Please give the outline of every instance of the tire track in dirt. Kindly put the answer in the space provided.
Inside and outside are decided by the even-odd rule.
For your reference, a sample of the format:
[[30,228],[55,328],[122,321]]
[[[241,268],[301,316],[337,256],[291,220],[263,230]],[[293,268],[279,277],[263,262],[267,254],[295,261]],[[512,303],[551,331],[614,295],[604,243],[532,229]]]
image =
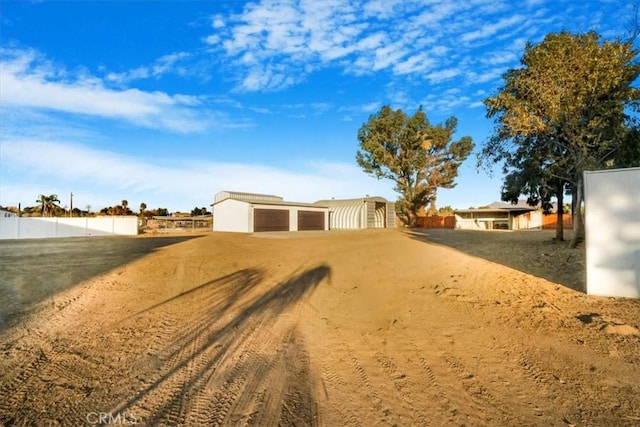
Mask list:
[[552,382],[553,377],[560,382],[560,378],[555,375],[550,373],[543,369],[525,352],[521,352],[519,356],[517,365],[528,379],[533,382],[539,387],[547,389]]
[[[260,387],[268,378],[269,371],[273,371],[279,358],[278,352],[282,350],[278,343],[287,342],[289,338],[277,334],[274,325],[268,324],[254,330],[262,329],[262,335],[258,338],[255,333],[248,339],[242,340],[242,344],[233,350],[231,354],[247,355],[244,360],[234,363],[231,367],[231,385],[236,387],[226,387],[228,383],[224,384],[219,394],[220,398],[228,399],[227,403],[218,416],[218,425],[226,425],[230,423],[238,423],[241,419],[245,422],[261,408],[260,402],[254,402],[253,399],[260,398],[260,394],[254,394],[255,390],[260,390],[266,387]],[[282,393],[284,372],[278,372],[275,384],[267,384],[267,389],[275,389],[280,403]],[[270,422],[274,415],[268,418],[266,413],[262,415],[263,422]],[[218,366],[218,370],[228,370],[229,366]]]
[[[285,329],[279,334],[273,334],[280,344],[275,350],[277,352],[269,360],[262,376],[255,376],[251,384],[246,387],[242,396],[236,404],[235,412],[242,412],[251,414],[248,420],[251,425],[262,426],[273,426],[281,424],[282,409],[286,404],[285,398],[290,382],[294,379],[293,372],[300,362],[301,350],[297,343],[296,325],[289,320],[279,327]],[[259,390],[259,393],[252,393],[251,390]]]
[[[221,356],[220,349],[229,347],[237,326],[233,326],[233,315],[226,312],[238,303],[243,291],[256,285],[260,277],[256,269],[247,269],[209,282],[162,301],[126,318],[124,323],[119,324],[114,333],[127,335],[127,325],[146,325],[146,329],[150,329],[150,340],[138,345],[146,356],[130,361],[127,378],[141,377],[143,381],[138,395],[111,404],[112,412],[137,411],[136,416],[155,422],[183,423],[192,411],[204,412],[199,394],[203,387],[200,377],[210,375],[207,371],[211,361],[217,361]],[[126,382],[120,382],[118,389],[126,389]],[[186,316],[177,313],[191,313]],[[154,320],[161,317],[161,322]]]
[[[234,340],[249,341],[263,326],[261,322],[255,323],[248,328],[243,328],[240,334],[235,337],[231,334],[222,335],[219,340],[210,340],[211,336],[215,336],[218,331],[217,321],[206,330],[195,330],[190,332],[168,349],[170,353],[159,356],[165,360],[158,372],[168,373],[160,377],[152,379],[147,387],[147,396],[132,405],[132,411],[137,407],[146,407],[150,423],[175,422],[184,424],[188,418],[204,423],[208,423],[212,414],[219,414],[223,408],[208,406],[209,397],[220,402],[229,397],[224,392],[217,396],[213,393],[206,393],[207,384],[213,374],[223,370],[227,360],[234,358],[234,353],[229,351],[233,346]],[[240,381],[239,372],[232,377],[232,381]],[[252,357],[250,352],[239,356],[246,358]],[[168,401],[163,397],[167,395],[172,396]]]
[[[347,345],[344,335],[336,324],[328,318],[321,315],[317,308],[306,303],[306,309],[310,311],[315,319],[332,330],[333,337],[338,342],[331,342],[331,345],[326,347],[320,360],[321,378],[327,403],[331,408],[331,412],[340,414],[335,420],[342,420],[351,426],[363,427],[367,425],[362,418],[343,397],[347,397],[354,393],[353,387],[358,383],[362,384],[363,368],[357,369],[359,365],[352,352]],[[348,372],[354,378],[344,378],[334,367],[341,366],[346,362],[353,367]],[[330,399],[330,395],[335,393],[339,398]],[[367,396],[369,403],[374,404],[371,396]],[[326,348],[331,348],[331,352],[326,354]],[[345,375],[348,371],[341,370]],[[352,364],[355,358],[356,364]],[[327,390],[326,384],[330,385]],[[365,408],[357,408],[362,410]]]
[[[459,411],[456,406],[451,400],[445,392],[442,386],[438,380],[425,356],[413,341],[412,345],[417,361],[410,360],[418,365],[429,387],[431,388],[433,396],[437,402],[436,410],[432,411],[430,417],[422,416],[421,421],[427,424],[440,425],[449,424],[453,423],[459,425],[463,424],[463,421],[458,417]],[[439,414],[447,414],[441,416]]]
[[[349,396],[353,394],[353,387],[359,381],[355,377],[356,371],[350,370],[355,378],[345,379],[334,367],[343,365],[348,356],[345,352],[344,340],[336,327],[332,331],[332,338],[337,338],[340,344],[324,342],[318,347],[319,341],[315,340],[316,335],[311,332],[312,340],[309,344],[314,348],[311,352],[321,356],[315,361],[317,369],[315,374],[311,373],[311,360],[310,353],[303,341],[302,348],[296,345],[296,352],[289,356],[293,357],[286,374],[293,377],[282,408],[281,425],[333,425],[366,426],[362,419],[340,395]],[[306,297],[295,306],[297,322],[303,322],[306,331],[305,335],[309,335],[309,326],[313,324],[326,326],[334,324],[327,318],[322,316],[316,307]],[[309,419],[301,420],[297,415],[296,405],[301,401],[305,401],[304,395],[309,394],[309,407],[306,412]],[[298,366],[300,374],[296,375],[289,372],[294,371]],[[333,289],[329,280],[327,289]],[[333,391],[340,396],[336,400]],[[320,302],[326,302],[324,298],[320,298]],[[297,331],[294,339],[299,339]],[[331,348],[330,352],[326,352],[327,348]],[[320,414],[325,414],[322,419]]]
[[[371,412],[377,414],[378,421],[387,419],[390,414],[390,410],[383,407],[384,400],[380,397],[367,373],[367,369],[378,364],[374,361],[368,364],[361,362],[350,345],[346,333],[342,331],[341,326],[324,316],[313,306],[305,304],[306,311],[321,324],[330,329],[334,340],[330,345],[331,353],[324,352],[320,361],[321,377],[324,387],[324,393],[333,412],[337,412],[341,415],[334,419],[351,426],[367,426],[359,412],[364,412],[366,416],[371,416]],[[363,394],[370,407],[362,407],[362,400],[356,411],[347,398],[355,393]],[[350,366],[348,378],[344,378],[334,367],[346,364]],[[338,399],[329,400],[330,393],[338,395]],[[342,370],[345,375],[348,371]],[[378,389],[384,390],[383,386]]]
[[[240,325],[234,319],[224,324],[220,321],[210,324],[198,331],[187,335],[184,341],[175,343],[179,350],[168,356],[162,357],[166,360],[160,372],[172,372],[170,376],[155,380],[146,397],[130,405],[131,411],[137,407],[145,409],[150,423],[175,423],[220,425],[237,422],[244,418],[250,419],[257,412],[266,410],[261,416],[261,423],[278,424],[285,390],[286,373],[291,361],[289,354],[297,346],[291,345],[297,313],[278,315],[274,321],[268,312],[243,318]],[[153,402],[156,395],[170,395],[170,400],[161,406]],[[274,394],[272,409],[264,404],[264,396]],[[187,364],[176,369],[176,364],[184,363],[186,359]],[[261,396],[255,390],[265,389]]]
[[[275,319],[262,319],[263,326],[253,330],[260,330],[268,335],[254,336],[249,339],[237,341],[238,345],[231,353],[250,354],[245,363],[232,366],[234,373],[233,378],[243,377],[245,381],[237,391],[235,398],[223,417],[219,417],[222,425],[242,423],[250,425],[282,425],[287,413],[286,408],[291,405],[298,408],[297,413],[307,400],[313,400],[312,389],[308,389],[292,397],[291,389],[296,387],[297,382],[295,372],[301,369],[307,371],[307,376],[303,382],[308,385],[311,379],[308,375],[308,367],[309,360],[301,337],[297,331],[297,326],[301,312],[306,305],[302,299],[295,303],[284,312],[276,315]],[[296,425],[313,423],[312,411],[307,411],[305,415],[296,415]],[[289,425],[285,418],[284,425]]]
[[382,402],[375,389],[369,380],[369,378],[362,364],[354,354],[353,349],[345,342],[341,342],[348,357],[348,361],[357,375],[361,383],[367,391],[369,395],[369,399],[376,410],[383,412],[382,406]]
[[[19,421],[26,424],[54,422],[58,419],[71,418],[75,420],[84,420],[87,397],[94,391],[95,379],[93,374],[96,364],[92,359],[85,357],[78,350],[78,340],[82,336],[66,334],[63,338],[52,337],[46,332],[46,328],[54,328],[69,322],[64,322],[64,316],[78,304],[83,302],[81,290],[74,289],[66,292],[58,304],[54,298],[43,301],[32,310],[34,314],[25,317],[12,331],[12,336],[21,336],[20,341],[26,341],[30,354],[37,353],[36,359],[30,358],[31,362],[10,366],[5,365],[6,372],[4,380],[0,380],[0,419],[12,419],[17,412],[25,415]],[[57,403],[43,408],[42,403],[49,396]],[[6,346],[7,350],[13,348],[18,341],[8,340]],[[4,362],[8,362],[19,353],[12,353]],[[24,352],[25,348],[22,344],[20,350]],[[34,400],[33,396],[41,396]],[[15,374],[10,377],[9,372]]]
[[[395,386],[394,380],[377,361],[374,356],[368,361],[361,361],[358,356],[374,353],[374,350],[365,343],[363,343],[370,351],[359,351],[358,355],[343,337],[336,347],[340,347],[345,355],[347,363],[351,366],[356,381],[359,382],[364,390],[366,400],[371,406],[370,408],[376,415],[377,422],[397,424],[407,423],[407,419],[397,420],[404,414],[413,414],[413,406],[403,398],[402,394],[398,392]],[[394,385],[390,387],[388,385],[390,381]],[[361,409],[366,411],[368,409],[360,407]],[[397,409],[403,409],[399,412]]]
[[[87,398],[93,391],[92,376],[97,364],[68,349],[74,348],[74,342],[66,340],[61,342],[57,341],[52,342],[40,341],[37,358],[18,372],[14,379],[4,384],[0,390],[0,413],[7,413],[0,418],[10,418],[10,414],[20,412],[31,412],[40,418],[34,419],[27,417],[22,420],[26,423],[34,423],[50,419],[64,419],[83,420],[89,410]],[[41,401],[28,399],[30,395],[52,396],[58,404],[45,408],[40,408]]]
[[44,365],[49,364],[49,359],[40,347],[37,351],[37,357],[25,366],[21,368],[17,368],[17,373],[14,378],[4,383],[0,389],[0,412],[6,414],[0,418],[9,419],[9,414],[16,411],[20,404],[25,401],[26,390],[29,386],[31,382],[38,374]]
[[299,335],[298,336],[297,329],[294,333],[294,339],[296,340],[295,351],[289,353],[286,362],[285,370],[291,373],[287,382],[288,388],[282,408],[280,419],[280,424],[289,425],[304,425],[317,426],[322,425],[318,409],[317,396],[317,382],[312,372],[309,351]]
[[[197,387],[189,387],[189,382],[193,379],[197,369],[206,363],[204,359],[206,350],[198,355],[198,349],[202,347],[202,334],[197,326],[194,331],[188,335],[189,338],[188,345],[181,346],[180,352],[174,353],[166,369],[175,370],[174,374],[162,382],[154,394],[168,395],[170,397],[154,415],[149,421],[152,424],[185,425],[188,409],[188,405],[192,402],[193,394],[198,392]],[[186,364],[182,364],[186,359]]]
[[428,419],[425,414],[425,409],[420,399],[416,399],[408,389],[413,387],[411,380],[405,372],[400,370],[391,358],[377,351],[374,355],[375,360],[385,373],[388,381],[394,384],[395,388],[401,396],[403,401],[402,409],[404,414],[413,414],[418,418],[412,420],[411,425],[427,426],[430,424]]
[[514,422],[510,418],[509,412],[506,410],[509,406],[492,394],[482,383],[475,374],[468,370],[461,360],[450,354],[444,353],[443,358],[449,368],[457,377],[466,392],[471,399],[478,407],[483,409],[485,422],[497,422],[493,417],[498,417],[500,422],[504,423],[509,421]]
[[[325,397],[329,400],[329,392],[327,389],[327,383],[329,386],[329,390],[342,391],[349,386],[349,384],[333,367],[336,362],[323,360],[321,363],[321,380],[323,383]],[[343,401],[332,399],[328,404],[339,413],[339,419],[344,420],[345,424],[352,426],[361,427],[365,426],[363,421],[350,407],[346,407]]]

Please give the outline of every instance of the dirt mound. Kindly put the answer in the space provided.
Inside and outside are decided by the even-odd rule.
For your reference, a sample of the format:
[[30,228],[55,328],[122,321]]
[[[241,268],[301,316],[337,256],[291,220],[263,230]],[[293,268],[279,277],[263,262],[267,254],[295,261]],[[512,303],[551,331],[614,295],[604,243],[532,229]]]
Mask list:
[[[0,336],[0,423],[5,425],[130,423],[166,425],[637,425],[640,421],[640,301],[590,297],[580,292],[584,254],[551,241],[551,233],[479,233],[442,230],[424,231],[372,230],[352,232],[244,235],[218,233],[167,241],[157,238],[76,240],[83,251],[68,259],[69,266],[56,270],[60,277],[44,280],[34,273],[28,275],[17,254],[24,249],[18,241],[0,249],[0,261],[12,260],[12,267],[0,273],[3,301],[11,310]],[[36,298],[26,290],[35,284],[40,288]],[[56,264],[63,261],[50,249]],[[109,268],[100,266],[102,253]],[[50,280],[56,289],[43,289]]]

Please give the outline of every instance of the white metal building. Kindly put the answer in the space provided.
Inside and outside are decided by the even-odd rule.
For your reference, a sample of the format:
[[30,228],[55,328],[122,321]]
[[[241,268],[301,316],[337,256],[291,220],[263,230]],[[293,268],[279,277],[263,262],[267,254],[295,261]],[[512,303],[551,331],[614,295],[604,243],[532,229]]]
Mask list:
[[282,197],[271,195],[239,192],[223,191],[215,195],[213,206],[213,231],[240,232],[293,231],[320,230],[329,230],[329,212],[327,207],[323,205],[291,202],[284,201]]
[[584,172],[586,245],[587,294],[603,296],[640,298],[640,168],[632,168]]
[[314,205],[329,207],[329,229],[355,229],[378,228],[395,228],[395,204],[381,197],[370,197],[368,196],[363,198],[338,200],[334,199],[317,201]]

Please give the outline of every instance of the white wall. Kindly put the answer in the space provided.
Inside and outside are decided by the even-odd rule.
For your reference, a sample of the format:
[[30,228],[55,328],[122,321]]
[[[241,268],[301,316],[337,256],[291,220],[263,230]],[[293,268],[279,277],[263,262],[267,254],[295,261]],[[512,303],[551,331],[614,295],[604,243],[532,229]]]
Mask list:
[[470,218],[464,218],[459,215],[455,215],[455,229],[464,230],[475,230],[486,229],[486,224],[482,224],[482,229],[476,219]]
[[604,171],[584,172],[585,194],[585,213],[587,269],[587,294],[606,296],[640,298],[640,168],[630,168]]
[[227,199],[218,203],[213,206],[213,230],[216,231],[241,232],[250,232],[252,228],[252,219],[250,213],[250,205],[249,203],[231,199]]
[[138,218],[134,216],[113,216],[109,217],[72,218],[60,217],[22,217],[0,218],[0,239],[54,238],[59,237],[68,237],[114,235],[137,235],[138,229]]

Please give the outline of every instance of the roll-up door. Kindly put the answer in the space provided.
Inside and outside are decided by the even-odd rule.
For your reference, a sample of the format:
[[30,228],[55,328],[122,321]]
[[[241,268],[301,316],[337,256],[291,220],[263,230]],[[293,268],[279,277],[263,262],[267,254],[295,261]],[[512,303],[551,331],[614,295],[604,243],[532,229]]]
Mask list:
[[254,209],[254,232],[279,231],[289,231],[290,227],[289,210],[273,209]]
[[325,230],[325,213],[316,211],[308,211],[298,210],[298,231],[315,230]]

